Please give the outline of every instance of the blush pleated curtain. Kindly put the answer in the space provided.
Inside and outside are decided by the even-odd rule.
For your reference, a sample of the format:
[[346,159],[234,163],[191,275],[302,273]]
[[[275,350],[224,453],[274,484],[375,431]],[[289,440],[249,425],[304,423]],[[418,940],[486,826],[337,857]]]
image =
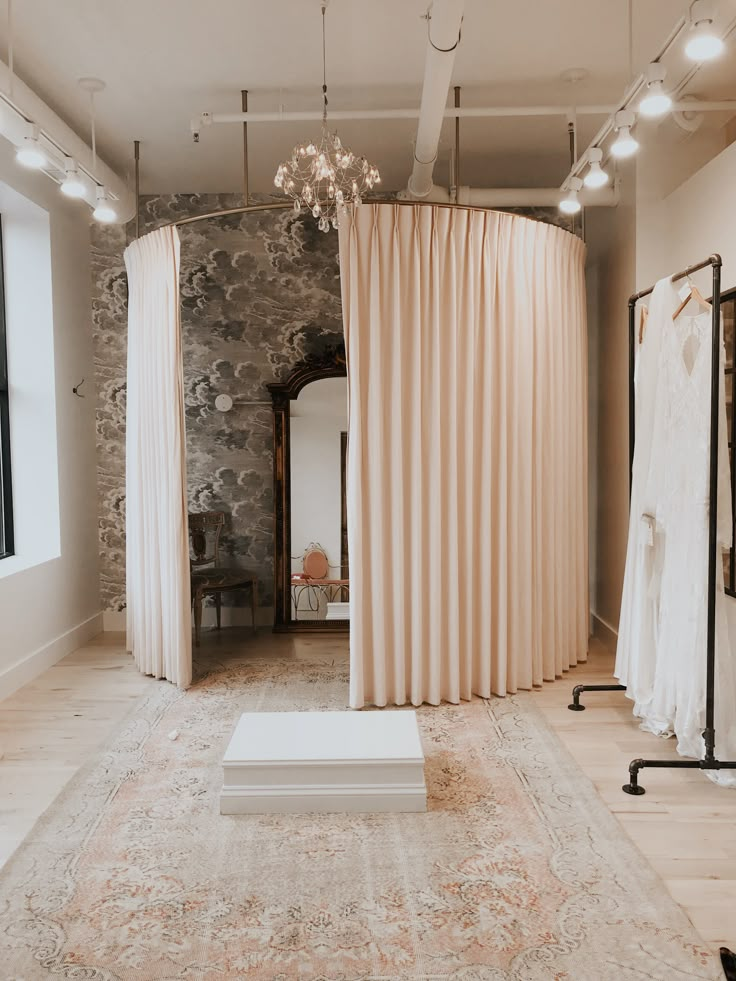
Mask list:
[[141,672],[187,688],[192,678],[191,621],[186,485],[184,394],[179,302],[179,237],[175,227],[153,231],[129,245],[125,254],[129,293],[128,330],[126,450],[126,523],[127,643]]
[[340,257],[349,387],[348,516],[351,588],[350,705],[458,702],[473,696],[504,695],[551,680],[587,656],[588,622],[587,528],[586,334],[583,242],[558,227],[506,214],[434,206],[364,205],[341,220]]

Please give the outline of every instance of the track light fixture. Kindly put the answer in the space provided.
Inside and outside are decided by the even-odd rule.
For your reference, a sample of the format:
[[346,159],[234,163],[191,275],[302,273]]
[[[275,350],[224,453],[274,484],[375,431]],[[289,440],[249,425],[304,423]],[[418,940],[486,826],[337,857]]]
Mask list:
[[663,83],[666,76],[666,68],[658,62],[651,62],[647,68],[647,86],[646,93],[639,106],[639,111],[642,115],[652,118],[664,115],[672,108],[672,100],[669,94],[664,90]]
[[603,151],[599,148],[591,148],[588,152],[589,169],[584,179],[584,183],[586,187],[593,189],[601,188],[607,184],[609,180],[608,174],[602,169],[601,164],[603,156]]
[[[579,209],[575,182],[587,159],[588,167],[585,173],[584,183],[587,188],[603,187],[610,180],[601,166],[603,154],[600,144],[611,136],[610,154],[613,158],[624,159],[633,156],[639,148],[639,142],[631,132],[637,121],[637,111],[644,117],[658,117],[673,109],[674,104],[672,94],[664,89],[666,70],[660,60],[671,53],[674,45],[682,43],[682,28],[686,26],[682,19],[656,60],[649,64],[644,75],[638,77],[633,88],[628,90],[619,104],[621,108],[609,117],[601,131],[594,137],[585,154],[573,162],[568,178],[562,185],[563,191],[569,190],[569,194],[560,201],[560,210],[572,214]],[[685,38],[685,54],[699,63],[718,56],[725,48],[725,41],[714,29],[717,0],[692,0],[689,13],[691,27]],[[633,106],[633,98],[639,94],[645,85],[639,105]],[[697,100],[692,107],[697,108]]]
[[97,203],[92,215],[96,221],[103,223],[110,223],[115,221],[116,217],[116,213],[109,200],[106,192],[104,186],[98,186],[96,190],[96,199]]
[[568,190],[566,196],[559,202],[559,208],[564,214],[573,215],[581,211],[581,205],[577,195],[584,182],[578,177],[571,177],[567,183]]
[[723,52],[724,46],[723,40],[715,34],[713,29],[714,7],[712,0],[694,0],[690,8],[691,30],[685,49],[687,56],[694,61],[701,62],[711,60],[719,56]]
[[81,179],[75,163],[72,158],[68,157],[65,160],[65,178],[60,186],[61,192],[68,197],[77,199],[83,197],[85,193],[85,186]]
[[37,126],[30,124],[31,128],[31,132],[25,136],[23,142],[18,148],[16,152],[16,158],[19,163],[28,168],[33,169],[42,169],[48,165],[48,159],[41,146],[39,138],[39,131]]
[[611,153],[618,158],[626,158],[631,156],[636,152],[639,147],[639,142],[631,135],[631,128],[635,122],[635,115],[633,111],[629,110],[620,110],[615,114],[614,127],[617,134],[616,139],[611,147]]

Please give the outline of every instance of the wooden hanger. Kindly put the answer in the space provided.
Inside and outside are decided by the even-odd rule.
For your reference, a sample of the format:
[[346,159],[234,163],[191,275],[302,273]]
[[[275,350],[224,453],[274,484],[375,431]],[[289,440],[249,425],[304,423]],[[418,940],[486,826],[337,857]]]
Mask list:
[[642,344],[644,336],[648,319],[648,307],[644,306],[641,309],[640,323],[639,334],[639,343]]
[[690,288],[689,292],[675,311],[672,317],[673,321],[676,320],[690,301],[692,299],[696,300],[699,305],[705,309],[710,310],[711,306],[702,295],[699,290],[694,284],[690,283]]

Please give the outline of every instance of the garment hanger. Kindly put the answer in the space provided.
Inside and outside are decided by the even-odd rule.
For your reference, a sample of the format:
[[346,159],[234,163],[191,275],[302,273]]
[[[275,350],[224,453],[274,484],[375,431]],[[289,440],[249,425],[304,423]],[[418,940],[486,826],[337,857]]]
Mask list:
[[639,343],[642,344],[644,336],[648,319],[648,307],[644,306],[641,309],[640,323],[639,334]]
[[690,288],[688,293],[673,314],[672,318],[674,322],[686,307],[690,300],[694,299],[700,306],[706,310],[711,310],[711,306],[708,302],[702,295],[697,286],[691,280],[688,275],[687,281]]

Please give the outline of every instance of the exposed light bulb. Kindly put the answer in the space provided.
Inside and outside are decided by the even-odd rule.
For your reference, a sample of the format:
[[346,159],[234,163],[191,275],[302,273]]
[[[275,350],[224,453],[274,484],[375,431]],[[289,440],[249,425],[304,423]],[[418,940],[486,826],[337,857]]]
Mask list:
[[633,155],[639,149],[639,142],[631,135],[629,126],[624,126],[619,129],[616,141],[612,144],[611,149],[612,154],[619,158],[627,158]]
[[578,177],[571,177],[569,183],[569,188],[567,194],[559,203],[559,208],[564,214],[573,215],[581,211],[581,204],[578,197],[578,192],[583,183]]
[[721,55],[724,49],[724,42],[711,31],[710,22],[702,22],[694,27],[685,48],[686,55],[693,61],[700,62],[712,60]]
[[577,191],[569,191],[567,196],[560,201],[559,210],[566,214],[577,214],[581,209],[581,205],[578,198]]
[[611,154],[618,158],[626,158],[631,156],[636,152],[639,147],[639,142],[631,135],[631,128],[634,124],[636,119],[635,113],[629,109],[620,110],[616,113],[613,121],[613,125],[617,135],[615,140],[611,147]]
[[107,197],[104,187],[98,186],[96,194],[97,203],[93,213],[95,220],[102,223],[110,223],[115,221],[117,216],[115,211]]
[[685,47],[685,53],[691,59],[698,62],[711,60],[719,56],[724,50],[724,41],[713,32],[713,4],[708,0],[694,0],[691,9],[691,15],[692,28]]
[[24,137],[23,145],[19,146],[16,152],[16,158],[19,163],[31,169],[41,169],[48,165],[48,159],[42,149],[37,135],[33,135]]
[[584,179],[585,186],[592,189],[600,188],[607,184],[609,180],[608,174],[602,169],[601,164],[603,154],[601,148],[592,148],[588,151],[589,169]]
[[639,106],[639,111],[643,115],[651,118],[663,115],[671,109],[672,105],[672,100],[669,94],[665,92],[661,81],[656,81],[649,84],[647,94],[642,100]]
[[85,186],[81,179],[73,160],[68,159],[65,169],[66,176],[60,187],[61,192],[68,197],[78,199],[83,197],[85,193]]
[[590,168],[584,179],[585,186],[592,189],[596,189],[604,186],[609,182],[609,177],[607,173],[603,171],[599,163],[591,163]]
[[[661,62],[653,61],[647,67],[646,74],[647,88],[644,96],[639,106],[640,113],[648,117],[655,117],[663,115],[672,108],[672,99],[665,90],[663,84],[667,74],[665,66]],[[626,118],[620,121],[624,124],[633,124],[633,119]]]

